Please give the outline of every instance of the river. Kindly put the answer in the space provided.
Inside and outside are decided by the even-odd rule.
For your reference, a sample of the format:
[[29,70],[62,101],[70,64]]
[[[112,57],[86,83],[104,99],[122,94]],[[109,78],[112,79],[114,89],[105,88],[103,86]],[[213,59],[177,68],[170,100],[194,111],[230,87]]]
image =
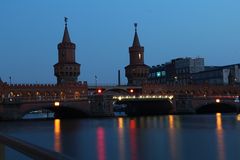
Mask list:
[[[230,114],[217,114],[215,115],[174,115],[160,116],[138,117],[123,117],[109,118],[91,119],[37,120],[32,120],[0,122],[0,131],[7,134],[46,148],[62,153],[75,159],[84,160],[150,160],[154,159],[173,160],[204,160],[208,159],[215,160],[231,160],[240,159],[240,154],[239,150],[240,142],[240,115]],[[8,149],[6,151],[6,157],[11,157],[8,159],[15,159],[20,156]]]

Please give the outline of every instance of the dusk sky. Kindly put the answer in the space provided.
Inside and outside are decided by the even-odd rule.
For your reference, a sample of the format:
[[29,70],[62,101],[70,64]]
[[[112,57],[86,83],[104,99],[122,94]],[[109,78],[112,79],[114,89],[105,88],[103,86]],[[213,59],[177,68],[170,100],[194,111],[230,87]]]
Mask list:
[[56,79],[53,72],[53,65],[57,63],[58,57],[57,45],[62,39],[64,28],[64,17],[68,17],[68,27],[71,39],[76,45],[76,61],[81,64],[81,74],[79,78],[80,81],[86,81],[90,84],[94,83],[94,76],[97,75],[98,79],[98,83],[106,83],[108,84],[117,83],[117,71],[121,69],[122,82],[126,83],[125,72],[124,67],[129,64],[129,58],[128,47],[132,45],[134,33],[134,28],[133,23],[138,22],[138,33],[141,45],[145,46],[145,64],[150,66],[164,63],[179,57],[204,57],[206,65],[224,65],[240,63],[240,0],[120,0],[45,0],[40,1],[26,0],[0,0],[0,56],[0,76],[3,81],[9,82],[9,77],[12,76],[12,83],[56,83]]

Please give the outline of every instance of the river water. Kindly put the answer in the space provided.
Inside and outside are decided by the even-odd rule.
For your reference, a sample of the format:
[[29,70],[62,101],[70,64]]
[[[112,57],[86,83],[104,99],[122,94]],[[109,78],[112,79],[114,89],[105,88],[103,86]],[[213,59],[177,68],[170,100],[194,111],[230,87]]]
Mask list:
[[[215,160],[233,160],[240,159],[240,154],[239,150],[240,144],[240,115],[230,114],[223,115],[218,114],[214,115],[176,115],[126,118],[128,117],[105,118],[99,119],[67,119],[61,120],[57,119],[53,120],[33,120],[13,122],[0,122],[0,131],[12,136],[19,138],[40,146],[62,153],[75,159],[84,160],[150,160],[154,159],[173,160],[204,160],[208,159]],[[8,150],[6,153],[7,156],[16,159],[17,155]]]

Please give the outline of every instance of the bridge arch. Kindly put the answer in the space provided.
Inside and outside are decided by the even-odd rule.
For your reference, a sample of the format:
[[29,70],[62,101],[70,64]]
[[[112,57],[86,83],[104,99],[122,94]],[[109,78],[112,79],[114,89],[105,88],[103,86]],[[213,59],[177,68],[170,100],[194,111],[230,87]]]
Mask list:
[[97,92],[99,91],[97,90],[91,93],[94,95],[98,94],[107,95],[117,95],[115,96],[120,95],[129,95],[129,94],[128,90],[121,88],[111,88],[107,89],[100,89],[101,91],[101,93]]
[[103,92],[104,95],[129,95],[129,92],[127,90],[120,88],[111,88],[109,89],[108,89],[104,91]]
[[234,104],[221,102],[220,103],[214,102],[210,103],[208,103],[197,107],[196,109],[196,113],[200,114],[209,113],[237,113],[238,111],[238,106]]
[[54,117],[57,118],[68,118],[85,117],[89,117],[89,113],[88,113],[83,110],[75,108],[70,106],[66,106],[66,105],[58,107],[54,107],[53,104],[44,104],[38,105],[34,104],[24,105],[24,103],[21,107],[21,112],[20,110],[19,118],[22,118],[29,113],[33,112],[31,111],[45,110],[49,110],[49,111],[54,113],[55,114]]

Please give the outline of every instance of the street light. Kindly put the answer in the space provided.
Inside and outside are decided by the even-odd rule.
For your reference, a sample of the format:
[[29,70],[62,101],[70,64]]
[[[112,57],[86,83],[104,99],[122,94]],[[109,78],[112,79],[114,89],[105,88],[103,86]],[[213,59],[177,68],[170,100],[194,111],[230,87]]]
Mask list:
[[56,101],[55,103],[54,101],[54,105],[55,107],[59,107],[60,106],[60,102]]
[[94,76],[95,80],[95,85],[97,88],[97,76],[96,75]]

